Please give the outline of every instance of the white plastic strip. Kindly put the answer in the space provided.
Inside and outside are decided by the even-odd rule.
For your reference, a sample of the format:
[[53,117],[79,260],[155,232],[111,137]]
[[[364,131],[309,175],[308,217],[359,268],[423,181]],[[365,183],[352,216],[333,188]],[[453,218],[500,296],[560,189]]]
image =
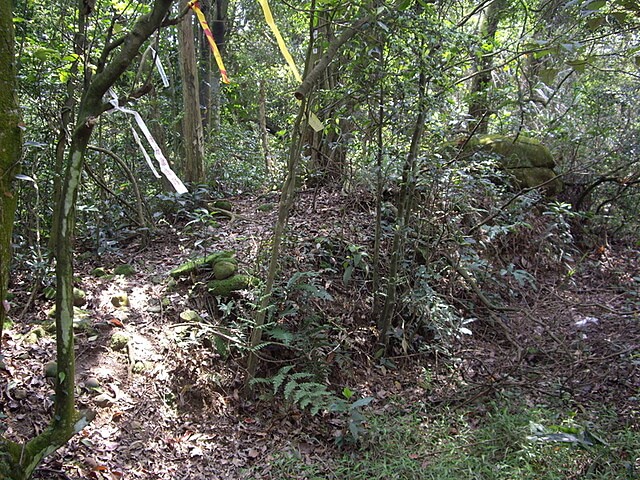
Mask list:
[[112,98],[110,102],[116,110],[133,116],[138,126],[144,135],[153,150],[161,171],[174,188],[178,194],[189,192],[183,183],[171,169],[168,162],[157,143],[151,134],[139,113],[133,110],[125,108],[119,106],[118,98],[112,88],[109,92]]
[[163,67],[159,56],[153,48],[153,47],[149,46],[148,48],[153,56],[158,73],[159,73],[165,88],[170,86],[169,80]]
[[154,166],[151,159],[143,145],[139,136],[137,132],[133,126],[131,126],[131,130],[134,138],[140,149],[149,167],[153,174],[157,178],[161,178],[161,175],[157,171]]

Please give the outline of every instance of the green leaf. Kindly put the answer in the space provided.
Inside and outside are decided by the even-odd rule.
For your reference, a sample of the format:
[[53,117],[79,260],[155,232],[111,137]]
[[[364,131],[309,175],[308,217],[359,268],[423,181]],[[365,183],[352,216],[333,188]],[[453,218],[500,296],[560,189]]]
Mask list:
[[579,73],[583,73],[585,71],[586,67],[590,62],[586,59],[577,59],[575,60],[567,61],[567,64],[572,67],[575,71]]
[[589,11],[595,11],[599,10],[605,6],[607,2],[604,0],[596,0],[587,4],[584,8],[584,10]]
[[52,57],[57,56],[59,55],[57,51],[53,49],[47,48],[39,48],[41,49],[37,49],[33,54],[33,57],[37,58],[39,60],[44,61]]
[[348,400],[354,395],[354,392],[352,391],[347,387],[345,387],[342,392],[343,396]]
[[349,283],[352,276],[353,270],[354,268],[352,264],[348,264],[345,268],[345,270],[343,276],[343,282],[346,286]]
[[373,397],[364,397],[354,402],[351,406],[353,408],[357,408],[362,407],[367,405],[373,401]]
[[553,85],[558,74],[558,69],[551,68],[548,68],[541,70],[539,74],[540,78],[545,84],[549,86]]
[[284,381],[287,374],[293,367],[294,366],[290,365],[284,367],[280,369],[277,375],[273,377],[273,391],[274,395],[275,395]]
[[290,400],[292,394],[294,390],[298,387],[298,383],[294,380],[290,380],[286,385],[284,389],[284,395],[285,399]]
[[291,345],[293,341],[294,337],[293,333],[281,327],[276,327],[268,331],[268,334],[274,339],[279,341],[286,345]]

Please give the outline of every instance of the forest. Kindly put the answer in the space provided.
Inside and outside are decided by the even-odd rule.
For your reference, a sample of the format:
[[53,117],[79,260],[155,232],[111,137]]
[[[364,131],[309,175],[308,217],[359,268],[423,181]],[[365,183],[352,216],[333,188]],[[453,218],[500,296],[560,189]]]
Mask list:
[[635,0],[178,0],[0,0],[0,479],[346,479],[467,480],[640,479],[640,3]]

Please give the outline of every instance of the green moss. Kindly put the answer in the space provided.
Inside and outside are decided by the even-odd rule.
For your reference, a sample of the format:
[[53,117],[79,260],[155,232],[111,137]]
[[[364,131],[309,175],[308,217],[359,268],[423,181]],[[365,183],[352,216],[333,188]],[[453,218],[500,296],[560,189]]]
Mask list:
[[231,211],[233,207],[232,203],[228,200],[217,200],[213,202],[212,202],[211,206],[215,209],[216,208],[228,211]]
[[248,275],[238,274],[222,280],[213,280],[207,284],[209,292],[214,296],[227,297],[231,296],[236,291],[247,289],[258,284],[258,280],[256,278]]
[[223,280],[230,277],[236,273],[237,269],[237,263],[230,261],[223,260],[215,263],[213,267],[214,276],[216,280]]
[[105,269],[101,267],[96,267],[98,268],[93,269],[91,273],[92,276],[97,277],[103,277],[108,275]]
[[121,332],[115,332],[112,336],[110,342],[110,346],[113,350],[117,351],[122,350],[126,348],[130,340],[129,336]]
[[57,374],[57,363],[54,361],[50,361],[52,362],[49,362],[45,365],[44,370],[45,377],[50,378],[55,378]]
[[478,148],[491,153],[497,153],[502,157],[501,161],[503,168],[526,168],[541,167],[551,169],[555,167],[555,162],[549,149],[537,140],[532,138],[527,137],[520,135],[514,142],[514,138],[501,135],[482,135],[469,141],[466,147],[467,150],[477,150]]
[[74,301],[73,299],[74,306],[79,307],[81,307],[87,303],[87,298],[86,291],[85,293],[82,289],[76,288],[73,289],[73,293]]
[[257,208],[258,211],[263,212],[269,212],[274,210],[275,206],[275,204],[273,203],[268,203],[260,205]]
[[112,305],[116,307],[126,307],[130,305],[127,293],[122,292],[116,294],[112,296],[111,301]]
[[128,264],[124,264],[117,266],[114,270],[114,274],[117,275],[129,276],[133,275],[137,272],[136,271],[134,267]]
[[522,185],[529,186],[538,186],[550,181],[550,183],[546,184],[544,187],[549,194],[554,195],[560,193],[563,189],[563,182],[558,178],[553,178],[557,176],[554,171],[548,168],[534,167],[533,168],[519,169],[507,169],[507,171],[515,177]]
[[[90,315],[90,313],[88,310],[77,307],[74,306],[73,311],[74,321],[78,320],[79,319],[88,319]],[[48,317],[52,318],[55,317],[56,308],[55,305],[47,312]]]
[[196,312],[193,310],[186,310],[182,312],[181,312],[179,316],[182,321],[189,322],[193,321],[195,322],[199,322],[203,320],[201,316]]
[[209,268],[219,261],[238,262],[233,258],[234,252],[228,251],[221,251],[210,254],[205,257],[198,258],[185,263],[175,268],[168,273],[171,277],[176,278],[189,275],[192,272],[202,269]]
[[23,342],[27,344],[36,344],[40,338],[46,337],[47,333],[43,327],[39,326],[34,328],[23,337]]
[[536,139],[520,135],[516,138],[500,135],[482,135],[472,139],[465,145],[465,152],[470,153],[481,151],[497,154],[501,167],[514,177],[523,188],[536,187],[549,181],[544,187],[548,195],[555,195],[561,192],[563,188],[562,181],[557,178],[550,182],[556,175],[554,171],[555,162],[549,149]]

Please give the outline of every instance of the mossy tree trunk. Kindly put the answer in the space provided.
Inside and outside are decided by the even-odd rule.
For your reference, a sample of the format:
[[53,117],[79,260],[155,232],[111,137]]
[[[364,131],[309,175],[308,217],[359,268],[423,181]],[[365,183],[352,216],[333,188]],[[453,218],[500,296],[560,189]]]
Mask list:
[[[136,57],[143,43],[160,27],[167,16],[173,0],[156,0],[150,13],[139,18],[130,32],[119,41],[113,43],[109,51],[103,54],[104,63],[100,64],[95,75],[86,78],[76,124],[71,136],[71,144],[64,168],[62,185],[58,208],[55,245],[57,294],[56,299],[57,371],[55,390],[54,414],[50,426],[39,435],[23,445],[6,440],[0,440],[0,473],[2,478],[17,479],[28,479],[44,457],[52,453],[67,442],[72,436],[86,426],[92,417],[91,413],[77,411],[75,407],[75,363],[73,325],[73,255],[72,240],[75,222],[76,199],[78,194],[85,155],[91,135],[100,115],[112,107],[103,101],[103,96],[128,68]],[[3,9],[0,16],[2,20],[10,17]],[[7,0],[0,0],[3,6]]]
[[22,146],[22,138],[20,125],[21,117],[17,99],[14,35],[12,16],[12,0],[0,0],[0,352],[2,348],[2,331],[7,312],[6,294],[8,286],[11,258],[11,239],[16,207],[16,195],[13,190],[13,182],[19,169]]

